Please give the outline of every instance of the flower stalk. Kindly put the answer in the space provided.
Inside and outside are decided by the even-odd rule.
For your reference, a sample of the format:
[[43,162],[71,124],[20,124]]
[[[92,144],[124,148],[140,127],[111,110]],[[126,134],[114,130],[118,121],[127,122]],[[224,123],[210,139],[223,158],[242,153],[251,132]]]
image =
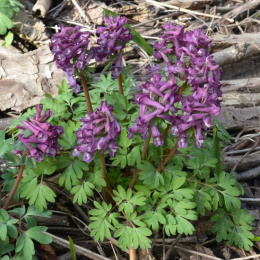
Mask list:
[[20,167],[19,171],[17,176],[13,187],[3,207],[4,210],[7,210],[14,195],[18,187],[23,174],[24,168],[25,170],[25,165],[21,164]]

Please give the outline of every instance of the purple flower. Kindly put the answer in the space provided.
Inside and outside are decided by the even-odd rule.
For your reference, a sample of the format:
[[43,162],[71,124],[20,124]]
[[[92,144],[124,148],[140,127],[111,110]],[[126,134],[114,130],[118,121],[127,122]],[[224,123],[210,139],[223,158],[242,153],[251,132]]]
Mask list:
[[[56,155],[58,149],[62,148],[58,143],[58,139],[63,133],[63,128],[60,126],[52,125],[47,121],[51,115],[51,111],[47,110],[42,114],[43,105],[36,105],[36,113],[35,118],[29,118],[28,121],[22,121],[24,126],[17,126],[17,128],[23,130],[23,134],[18,135],[19,140],[25,145],[28,151],[28,157],[33,158],[38,162],[42,161],[45,155],[53,157]],[[22,154],[22,150],[16,150],[15,153],[18,154]],[[30,134],[28,136],[28,130]]]
[[[163,111],[171,111],[172,121],[172,134],[179,137],[179,147],[183,147],[187,146],[187,139],[185,131],[191,128],[195,128],[195,137],[197,146],[201,147],[204,140],[202,130],[206,131],[210,127],[212,126],[211,115],[218,115],[220,112],[221,97],[222,93],[220,89],[220,72],[219,67],[213,60],[213,56],[210,55],[210,45],[211,41],[204,33],[202,29],[195,29],[191,31],[184,31],[183,27],[168,23],[164,25],[165,32],[160,37],[163,39],[158,43],[154,43],[154,55],[159,63],[149,70],[153,73],[160,71],[168,81],[166,84],[158,89],[162,92],[169,83],[170,85],[170,79],[176,82],[179,80],[183,81],[183,85],[177,91],[180,95],[173,95],[169,92],[164,95],[170,101],[170,110],[166,104]],[[159,99],[154,98],[152,102],[158,102]],[[189,94],[182,94],[186,89]],[[162,120],[166,116],[163,114]],[[143,100],[139,97],[140,102]]]
[[93,58],[93,54],[87,54],[87,50],[90,40],[90,32],[84,32],[80,31],[81,27],[80,26],[72,27],[67,27],[67,28],[60,24],[61,31],[53,35],[51,39],[51,43],[52,51],[54,54],[54,58],[57,64],[57,67],[63,69],[72,88],[75,92],[79,92],[80,86],[76,82],[74,75],[74,69],[75,67],[80,70],[84,70],[91,58]]
[[116,76],[120,75],[121,71],[121,63],[122,59],[123,51],[126,45],[126,43],[133,39],[133,37],[129,28],[123,27],[127,22],[127,18],[119,16],[115,18],[113,15],[108,17],[104,17],[103,20],[106,26],[104,27],[99,26],[96,31],[100,36],[97,42],[97,46],[92,49],[95,53],[95,57],[98,62],[100,62],[112,55],[112,54],[116,56],[117,62],[116,60],[115,68],[112,75]]
[[164,141],[156,124],[157,119],[165,120],[171,123],[176,121],[174,112],[176,112],[174,105],[174,103],[179,101],[180,95],[177,93],[178,87],[175,79],[171,77],[168,81],[163,81],[161,75],[157,74],[153,74],[151,79],[147,80],[145,83],[140,86],[141,93],[137,93],[135,96],[135,103],[140,104],[140,116],[136,120],[134,125],[128,129],[129,134],[128,135],[129,138],[133,138],[135,133],[140,133],[142,138],[147,139],[149,135],[148,128],[151,128],[151,132],[153,137],[153,141],[156,146],[162,146]]
[[82,160],[89,164],[93,159],[95,152],[99,150],[103,154],[108,149],[110,157],[115,157],[118,148],[116,144],[117,138],[121,131],[121,128],[112,112],[113,108],[112,105],[108,106],[106,102],[102,100],[101,106],[97,109],[91,114],[89,113],[81,119],[82,124],[80,129],[76,132],[78,145],[73,152],[73,157],[78,156],[83,153]]

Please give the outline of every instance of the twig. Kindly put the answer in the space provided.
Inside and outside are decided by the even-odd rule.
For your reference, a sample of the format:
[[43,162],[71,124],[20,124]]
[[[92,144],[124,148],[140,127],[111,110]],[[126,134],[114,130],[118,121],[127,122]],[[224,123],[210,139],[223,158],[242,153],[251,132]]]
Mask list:
[[260,177],[260,166],[257,167],[249,170],[248,170],[241,172],[240,172],[238,176],[235,176],[236,179],[240,181],[241,181],[257,178],[259,175]]
[[[182,8],[172,5],[165,3],[158,2],[151,0],[144,0],[147,2],[152,4],[156,6],[163,7],[171,8],[172,9],[177,10],[177,11],[186,13],[196,15],[207,17],[213,18],[217,18],[221,19],[223,18],[222,16],[214,15],[203,13],[196,11],[189,10],[184,8]],[[230,23],[234,22],[234,20],[232,19],[226,18]]]
[[260,200],[260,198],[238,198],[242,201],[253,202],[259,202]]
[[231,260],[244,260],[249,259],[256,258],[260,257],[260,254],[256,254],[258,255],[253,255],[239,258],[234,258]]
[[[91,251],[87,249],[82,247],[75,244],[75,249],[78,254],[81,254],[94,260],[109,260],[109,258],[102,256]],[[69,250],[70,246],[69,241],[66,240],[56,236],[50,233],[46,232],[44,233],[52,237],[54,243],[55,243],[64,247],[67,247]]]
[[71,0],[72,2],[78,10],[81,15],[87,23],[91,23],[90,22],[88,18],[78,4],[76,0]]
[[251,152],[256,148],[259,143],[260,139],[258,138],[253,147],[248,151],[247,151],[245,155],[243,155],[241,159],[236,163],[232,169],[232,171],[236,171],[235,170],[240,162]]
[[3,207],[3,209],[7,210],[12,199],[19,185],[20,181],[22,177],[23,172],[25,167],[25,165],[21,165],[17,176],[13,187]]
[[176,238],[174,242],[171,244],[169,249],[168,249],[166,254],[164,260],[167,260],[169,257],[174,247],[178,242],[179,240],[182,236],[180,233]]
[[[176,246],[174,247],[182,251],[197,255],[202,256],[206,258],[217,260],[221,260],[221,258],[219,258],[205,254],[192,250],[187,249],[179,246]],[[241,258],[237,258],[237,260],[239,259],[243,259]],[[232,260],[234,260],[233,258]]]

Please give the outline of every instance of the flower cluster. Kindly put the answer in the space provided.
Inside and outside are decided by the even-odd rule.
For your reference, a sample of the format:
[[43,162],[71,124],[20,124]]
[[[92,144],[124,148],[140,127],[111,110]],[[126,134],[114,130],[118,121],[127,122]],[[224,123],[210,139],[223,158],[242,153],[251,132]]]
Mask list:
[[118,148],[116,144],[116,141],[121,131],[121,128],[116,119],[112,113],[113,108],[112,105],[108,106],[106,102],[102,100],[101,106],[92,113],[90,113],[81,119],[82,125],[80,129],[76,132],[78,145],[73,152],[73,156],[78,156],[83,152],[83,160],[87,163],[92,162],[93,158],[96,151],[100,150],[102,155],[108,148],[110,157],[115,157]]
[[[213,58],[210,54],[210,41],[201,29],[197,29],[185,32],[183,27],[168,23],[164,25],[165,33],[161,36],[162,40],[154,45],[155,50],[154,55],[159,63],[155,67],[151,68],[151,72],[156,72],[161,69],[167,80],[164,84],[170,86],[167,93],[154,93],[155,89],[145,87],[145,92],[143,89],[146,84],[140,86],[142,94],[137,94],[136,99],[142,98],[139,100],[141,115],[137,120],[134,126],[129,129],[131,138],[135,132],[144,133],[148,131],[140,130],[142,125],[143,129],[149,125],[144,125],[144,111],[147,111],[147,104],[150,108],[151,101],[159,103],[157,101],[165,102],[167,97],[167,101],[171,109],[159,108],[157,103],[157,110],[152,112],[153,118],[162,116],[158,111],[163,109],[165,119],[173,125],[171,134],[179,136],[178,145],[182,148],[187,147],[187,138],[185,131],[193,127],[195,128],[196,145],[201,148],[204,139],[201,131],[206,130],[212,125],[210,115],[218,115],[220,112],[220,98],[222,94],[220,90],[220,75],[219,66],[214,63]],[[155,82],[157,89],[162,89],[161,82]],[[176,81],[182,82],[182,86],[176,87]],[[177,90],[179,95],[175,96]],[[148,102],[148,96],[150,96],[150,101]],[[156,144],[161,145],[162,141]],[[150,79],[147,84],[150,85]]]
[[[23,134],[18,135],[19,140],[25,145],[28,151],[28,157],[33,158],[38,162],[42,161],[45,155],[54,157],[56,154],[58,149],[62,148],[58,143],[58,139],[63,133],[63,127],[59,126],[52,125],[46,121],[51,117],[51,110],[46,110],[42,116],[41,113],[43,108],[42,105],[36,105],[36,113],[35,118],[31,118],[27,121],[22,121],[24,126],[17,126],[17,128],[23,130]],[[22,153],[24,152],[20,150],[15,150],[15,154]]]
[[153,74],[151,79],[147,80],[145,83],[140,86],[141,93],[135,94],[135,103],[140,104],[140,116],[137,118],[135,123],[132,127],[128,128],[128,137],[133,138],[135,133],[140,133],[143,139],[147,139],[149,135],[148,129],[150,128],[153,137],[153,141],[156,146],[160,146],[163,145],[163,139],[156,125],[156,119],[162,119],[167,121],[171,124],[175,124],[175,119],[173,115],[175,114],[176,110],[174,103],[180,101],[180,96],[177,92],[178,88],[179,88],[174,77],[171,77],[167,82],[163,81],[160,74]]
[[52,46],[52,50],[54,54],[54,58],[57,64],[57,67],[62,69],[64,71],[72,89],[77,93],[80,89],[80,87],[76,82],[75,78],[73,77],[74,73],[75,67],[80,70],[84,70],[88,62],[89,62],[93,55],[87,55],[87,50],[90,40],[90,32],[84,32],[80,31],[81,27],[79,26],[73,27],[69,27],[65,28],[64,26],[60,25],[61,31],[53,35],[51,39]]
[[101,35],[97,41],[97,47],[93,48],[93,50],[95,53],[96,60],[99,62],[107,58],[113,54],[115,54],[118,56],[115,64],[115,68],[112,75],[116,76],[120,75],[121,71],[121,63],[123,55],[123,50],[127,42],[133,39],[130,29],[123,27],[127,22],[127,18],[119,16],[115,18],[113,15],[108,17],[104,17],[103,19],[106,26],[104,27],[97,27],[96,32]]

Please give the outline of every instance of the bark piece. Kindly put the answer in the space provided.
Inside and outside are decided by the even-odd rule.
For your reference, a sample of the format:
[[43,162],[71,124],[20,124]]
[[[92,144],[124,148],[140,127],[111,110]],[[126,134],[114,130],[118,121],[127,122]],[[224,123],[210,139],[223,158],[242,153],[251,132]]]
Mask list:
[[237,62],[246,58],[248,59],[248,58],[252,57],[252,56],[260,53],[260,46],[249,44],[245,42],[240,42],[242,43],[235,44],[234,46],[230,47],[218,52],[213,54],[214,59],[216,63],[223,66],[224,65],[229,64],[235,62]]
[[[123,13],[125,17],[126,16],[130,18],[135,21],[139,22],[143,22],[149,20],[155,16],[155,13],[151,12],[148,8],[144,3],[140,3],[139,5],[126,5],[119,9],[119,13]],[[151,24],[153,25],[153,21]]]
[[245,128],[255,128],[259,127],[260,122],[259,118],[260,110],[260,106],[256,106],[258,107],[241,108],[227,107],[222,107],[222,109],[220,115],[216,117],[215,118],[224,124],[224,125],[228,131],[238,131]]
[[44,18],[52,4],[52,0],[37,0],[37,1],[33,7],[32,12],[33,14],[38,16],[38,15]]
[[22,10],[18,13],[17,13],[13,19],[14,29],[15,33],[17,33],[19,37],[29,42],[37,47],[39,47],[49,42],[49,38],[46,32],[46,28],[42,21],[32,16],[29,11],[25,10]]
[[0,110],[12,109],[19,112],[29,107],[39,103],[46,93],[56,96],[57,94],[57,89],[54,85],[60,84],[63,78],[65,78],[63,71],[57,68],[53,59],[53,55],[48,46],[44,46],[34,51],[29,52],[25,54],[15,53],[4,47],[0,47],[0,95],[1,101],[0,106]]

